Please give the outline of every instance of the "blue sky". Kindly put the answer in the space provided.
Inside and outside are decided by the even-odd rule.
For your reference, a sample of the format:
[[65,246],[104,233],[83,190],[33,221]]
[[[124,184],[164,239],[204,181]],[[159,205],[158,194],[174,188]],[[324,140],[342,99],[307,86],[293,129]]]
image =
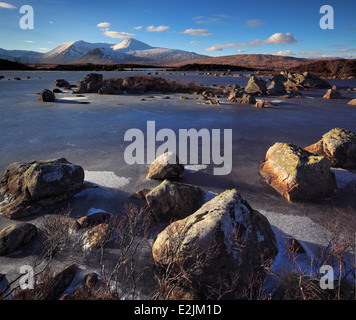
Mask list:
[[[16,49],[46,52],[65,42],[80,40],[91,42],[103,42],[115,44],[130,36],[153,46],[186,50],[213,56],[261,53],[287,55],[301,57],[318,57],[333,56],[351,58],[356,58],[356,0],[308,0],[287,0],[251,1],[241,0],[227,1],[223,0],[205,1],[167,0],[163,1],[119,0],[84,1],[78,0],[55,0],[31,1],[8,0],[0,3],[0,47],[6,49]],[[31,5],[34,10],[34,30],[22,30],[18,24],[22,16],[19,11],[22,5]],[[334,29],[321,30],[319,22],[323,15],[319,13],[321,5],[332,5],[334,12]]]

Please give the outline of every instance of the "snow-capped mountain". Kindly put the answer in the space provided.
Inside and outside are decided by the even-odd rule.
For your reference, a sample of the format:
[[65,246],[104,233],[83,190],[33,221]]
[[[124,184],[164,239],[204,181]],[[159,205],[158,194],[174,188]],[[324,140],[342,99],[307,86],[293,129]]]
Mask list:
[[83,41],[73,41],[71,42],[63,43],[54,49],[44,54],[40,58],[41,62],[46,63],[56,63],[60,64],[73,62],[75,60],[79,59],[91,50],[96,49],[110,49],[111,45],[104,43],[90,43]]
[[153,47],[147,44],[137,40],[128,38],[115,45],[106,43],[91,43],[83,41],[75,41],[64,43],[52,50],[44,54],[31,51],[22,51],[14,50],[12,51],[0,49],[0,59],[5,59],[25,63],[62,64],[78,64],[91,63],[95,64],[118,63],[142,63],[156,65],[162,65],[166,63],[174,63],[205,58],[209,57],[195,53],[176,49],[172,49]]
[[16,50],[9,50],[1,49],[0,47],[0,59],[8,60],[10,61],[24,63],[24,64],[29,63],[38,63],[39,61],[39,57],[43,55],[43,53],[35,52],[36,51]]
[[138,63],[161,64],[171,62],[180,62],[195,59],[206,58],[207,56],[197,54],[197,53],[179,50],[153,47],[140,41],[133,39],[126,39],[115,45],[104,43],[90,43],[82,41],[77,41],[65,43],[57,47],[51,51],[42,55],[39,60],[43,63],[127,63]]

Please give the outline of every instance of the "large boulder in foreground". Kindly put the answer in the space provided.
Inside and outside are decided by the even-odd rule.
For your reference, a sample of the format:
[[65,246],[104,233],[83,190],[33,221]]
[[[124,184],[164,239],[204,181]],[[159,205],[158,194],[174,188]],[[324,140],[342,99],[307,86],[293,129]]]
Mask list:
[[196,186],[166,180],[146,195],[146,201],[156,221],[162,222],[160,221],[170,222],[170,221],[184,218],[190,215],[200,208],[204,200],[204,191]]
[[333,167],[348,168],[356,168],[356,134],[348,129],[342,128],[336,128],[331,130],[327,133],[323,135],[322,139],[318,142],[305,148],[305,150],[318,155],[327,157],[330,160]]
[[265,81],[260,78],[256,76],[251,76],[245,89],[246,92],[250,94],[261,94],[265,95],[267,94],[267,90]]
[[184,166],[179,163],[179,159],[176,154],[170,152],[166,152],[155,159],[150,166],[147,176],[148,179],[156,179],[160,180],[169,179],[178,179],[184,177]]
[[37,236],[38,232],[37,228],[33,224],[27,223],[16,223],[4,229],[0,232],[0,256],[5,255],[14,251],[20,246],[29,242]]
[[8,202],[0,209],[8,219],[17,219],[37,213],[44,207],[69,198],[79,191],[83,187],[84,175],[84,171],[80,166],[71,164],[65,158],[43,161],[37,161],[29,163],[13,163],[7,169],[0,183],[0,192]]
[[276,143],[267,152],[265,161],[260,164],[260,173],[267,183],[271,186],[289,201],[298,200],[304,200],[319,199],[329,197],[335,195],[337,188],[336,181],[334,173],[330,170],[331,164],[329,160],[325,157],[316,155],[294,145],[285,143]]
[[189,275],[189,283],[202,299],[216,299],[221,292],[231,291],[222,298],[229,299],[242,299],[250,284],[259,277],[263,280],[266,272],[262,266],[265,261],[272,262],[278,251],[274,234],[267,219],[259,213],[253,210],[241,196],[237,190],[233,189],[224,192],[202,206],[198,211],[184,219],[175,221],[159,234],[152,248],[153,260],[165,269],[169,265],[171,269],[180,272],[184,270],[194,269],[193,273]]
[[78,86],[76,92],[77,93],[98,93],[99,89],[101,89],[101,88],[103,84],[103,75],[101,74],[92,73],[85,76],[78,82]]

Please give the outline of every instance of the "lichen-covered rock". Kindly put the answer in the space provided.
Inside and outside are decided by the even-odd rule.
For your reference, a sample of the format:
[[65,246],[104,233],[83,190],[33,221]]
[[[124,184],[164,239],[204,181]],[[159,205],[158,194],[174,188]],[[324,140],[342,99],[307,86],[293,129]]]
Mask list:
[[261,94],[265,95],[267,94],[267,90],[265,81],[260,78],[256,76],[251,76],[245,89],[246,92],[250,94]]
[[[170,265],[171,270],[183,271],[187,269],[196,263],[203,262],[191,276],[189,283],[202,298],[215,299],[222,292],[230,290],[232,291],[223,298],[232,299],[241,299],[248,286],[252,284],[251,279],[264,279],[265,271],[262,266],[264,261],[272,262],[278,251],[274,234],[267,219],[259,213],[253,210],[241,196],[237,190],[233,189],[224,192],[205,204],[196,212],[184,219],[175,221],[159,234],[152,248],[153,259],[164,268]],[[203,260],[197,262],[198,256]],[[236,286],[232,283],[237,279]]]
[[47,89],[44,89],[39,95],[39,101],[44,102],[54,102],[56,98],[55,97],[55,96],[53,92]]
[[348,168],[356,168],[356,134],[348,129],[342,128],[336,128],[331,130],[327,133],[323,135],[322,139],[316,143],[305,148],[308,151],[318,155],[327,157],[330,160],[333,167]]
[[204,194],[203,190],[196,186],[174,182],[166,180],[146,195],[146,201],[156,221],[163,221],[168,222],[170,221],[184,218],[193,213],[200,208],[203,203],[204,198]]
[[36,213],[44,207],[69,198],[79,191],[82,188],[84,179],[84,170],[79,166],[71,164],[66,159],[62,158],[53,160],[37,161],[30,163],[13,163],[7,169],[0,183],[0,193],[7,199],[7,204],[2,206],[1,210],[7,218],[16,219],[31,215]]
[[260,173],[267,183],[271,186],[289,201],[296,200],[306,200],[326,198],[334,195],[337,189],[335,175],[330,169],[331,165],[330,161],[325,157],[316,155],[294,145],[285,143],[276,143],[267,152],[265,161],[260,164]]
[[101,74],[92,73],[85,76],[78,82],[78,86],[76,92],[77,93],[98,93],[99,89],[101,89],[101,88],[103,84],[103,75]]
[[33,224],[27,223],[16,223],[4,229],[0,232],[0,256],[5,255],[12,252],[22,245],[29,242],[37,236],[38,232],[37,228]]
[[72,222],[72,228],[75,229],[89,228],[106,222],[111,218],[111,214],[101,210],[96,210],[98,211],[88,213],[87,215],[82,217],[73,219]]
[[148,179],[156,179],[160,180],[169,179],[178,179],[184,177],[184,166],[179,163],[179,159],[176,154],[170,152],[166,152],[155,159],[150,166],[147,176]]

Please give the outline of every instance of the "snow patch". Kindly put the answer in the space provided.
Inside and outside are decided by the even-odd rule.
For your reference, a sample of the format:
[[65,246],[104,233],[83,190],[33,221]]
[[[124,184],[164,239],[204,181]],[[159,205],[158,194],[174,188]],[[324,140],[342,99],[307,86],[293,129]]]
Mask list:
[[116,176],[114,172],[106,171],[86,171],[85,169],[85,180],[87,181],[104,187],[118,189],[123,187],[129,184],[129,178]]

